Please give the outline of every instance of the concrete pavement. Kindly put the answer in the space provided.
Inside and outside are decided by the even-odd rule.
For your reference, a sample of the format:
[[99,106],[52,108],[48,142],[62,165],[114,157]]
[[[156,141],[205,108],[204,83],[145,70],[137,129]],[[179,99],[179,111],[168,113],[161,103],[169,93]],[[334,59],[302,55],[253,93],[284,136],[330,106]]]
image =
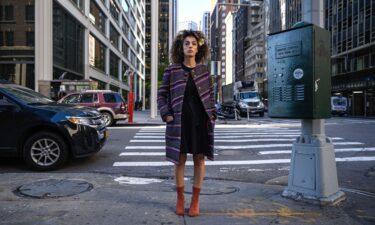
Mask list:
[[[201,216],[193,218],[186,216],[177,216],[174,212],[176,195],[174,189],[174,182],[170,177],[134,179],[118,175],[87,173],[9,173],[0,175],[0,225],[14,225],[97,224],[210,224],[218,225],[225,224],[332,224],[348,225],[363,224],[374,224],[375,220],[374,214],[375,208],[373,197],[355,194],[348,192],[346,201],[336,206],[322,207],[294,201],[280,196],[284,186],[258,184],[224,180],[205,179],[200,202]],[[74,180],[84,181],[92,184],[92,188],[86,192],[67,197],[51,198],[47,196],[40,198],[35,198],[20,196],[16,191],[19,186],[49,179]],[[188,211],[190,200],[191,180],[186,182],[185,199],[185,207]],[[47,193],[50,187],[43,187]]]

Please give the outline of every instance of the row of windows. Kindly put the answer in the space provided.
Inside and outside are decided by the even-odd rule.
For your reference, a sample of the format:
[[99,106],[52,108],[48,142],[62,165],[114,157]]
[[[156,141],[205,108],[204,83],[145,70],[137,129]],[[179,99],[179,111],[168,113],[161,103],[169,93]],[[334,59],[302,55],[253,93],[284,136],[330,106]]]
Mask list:
[[[89,37],[89,61],[90,65],[104,72],[106,71],[105,58],[106,46],[102,43],[96,38],[90,34]],[[134,67],[143,72],[143,65],[141,65],[137,59],[136,55],[130,50],[128,45],[123,41],[123,54],[131,63]],[[110,75],[115,78],[118,78],[119,67],[118,62],[119,64],[120,58],[116,54],[111,51],[110,54]],[[123,72],[127,70],[128,68],[124,62],[122,62],[123,66]]]
[[0,46],[27,46],[31,47],[35,46],[35,32],[33,31],[25,31],[24,41],[22,44],[21,39],[22,38],[23,40],[23,37],[18,37],[18,40],[15,40],[15,36],[14,31],[0,31]]
[[[9,21],[14,21],[15,19],[15,14],[14,9],[15,9],[14,5],[8,4],[10,5],[0,5],[0,21],[4,22]],[[24,12],[22,12],[22,15],[25,15],[25,18],[23,18],[27,21],[34,21],[35,17],[35,8],[33,4],[29,4],[24,6]]]

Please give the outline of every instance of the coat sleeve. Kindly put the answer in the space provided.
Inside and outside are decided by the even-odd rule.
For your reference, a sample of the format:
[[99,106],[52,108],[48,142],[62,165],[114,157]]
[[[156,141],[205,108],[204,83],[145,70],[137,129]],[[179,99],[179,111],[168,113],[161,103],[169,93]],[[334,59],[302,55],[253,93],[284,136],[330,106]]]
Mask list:
[[215,104],[214,88],[212,80],[215,79],[211,77],[210,72],[209,70],[208,70],[210,78],[209,78],[210,94],[210,107],[212,111],[211,111],[214,118],[216,121],[217,115],[217,110]]
[[160,112],[160,115],[163,121],[165,122],[165,120],[166,116],[170,115],[174,115],[172,113],[170,101],[170,78],[171,72],[169,68],[166,68],[166,69],[163,76],[162,83],[159,88],[158,91],[157,100],[158,108]]

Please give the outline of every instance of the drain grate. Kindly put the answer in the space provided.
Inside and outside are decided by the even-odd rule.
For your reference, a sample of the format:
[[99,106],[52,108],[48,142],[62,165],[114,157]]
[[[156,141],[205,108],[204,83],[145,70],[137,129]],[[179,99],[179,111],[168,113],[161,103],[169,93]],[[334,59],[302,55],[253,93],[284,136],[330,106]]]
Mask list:
[[89,191],[93,188],[92,184],[85,181],[79,180],[55,179],[49,179],[47,180],[42,180],[20,186],[13,192],[17,195],[25,197],[37,198],[41,199],[66,197],[73,196],[85,192]]

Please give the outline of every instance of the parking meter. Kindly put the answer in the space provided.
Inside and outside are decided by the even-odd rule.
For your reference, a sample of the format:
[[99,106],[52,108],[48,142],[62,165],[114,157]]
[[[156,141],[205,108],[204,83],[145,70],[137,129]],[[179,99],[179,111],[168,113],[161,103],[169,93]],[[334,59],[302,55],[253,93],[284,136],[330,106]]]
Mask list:
[[268,35],[268,46],[267,50],[268,64],[267,76],[268,78],[268,116],[276,118],[322,119],[330,117],[331,74],[330,53],[330,32],[312,24],[304,24],[304,25],[280,32]]

